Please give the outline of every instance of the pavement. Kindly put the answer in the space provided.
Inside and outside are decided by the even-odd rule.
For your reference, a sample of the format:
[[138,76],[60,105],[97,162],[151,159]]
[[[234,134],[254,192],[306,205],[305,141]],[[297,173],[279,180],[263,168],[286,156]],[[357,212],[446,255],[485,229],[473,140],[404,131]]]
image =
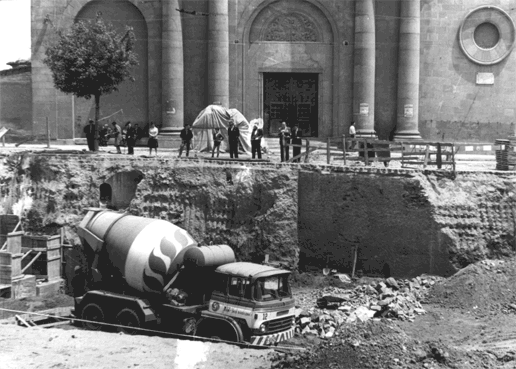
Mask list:
[[[0,153],[36,151],[43,152],[89,152],[87,145],[83,144],[79,141],[74,144],[60,142],[56,143],[51,142],[50,147],[45,143],[29,143],[16,146],[12,143],[6,143],[5,146],[0,145]],[[494,171],[496,168],[496,160],[495,155],[477,154],[473,153],[469,154],[455,154],[456,162],[456,170],[481,171]],[[268,142],[269,149],[267,154],[262,154],[262,161],[267,162],[280,162],[280,158],[279,145],[276,145],[276,140],[269,139]],[[327,164],[326,149],[325,145],[318,145],[322,148],[311,155],[310,160],[310,164]],[[93,155],[111,155],[119,157],[127,155],[127,148],[122,148],[122,154],[117,154],[114,146],[109,146],[105,147],[99,147],[99,151]],[[343,166],[342,150],[335,147],[331,147],[331,165]],[[158,158],[174,158],[178,157],[178,148],[158,148]],[[358,160],[358,153],[354,152],[348,152],[346,156],[348,166],[366,166],[363,162]],[[134,149],[134,157],[144,157],[149,158],[149,149],[146,147],[138,147],[137,145]],[[211,159],[211,153],[190,150],[189,158],[200,158]],[[389,163],[389,168],[401,168],[401,162],[394,159],[402,156],[398,153],[392,153],[393,160]],[[239,154],[239,161],[251,161],[251,155],[243,154]],[[219,160],[229,160],[229,154],[221,151]],[[373,167],[377,167],[384,168],[383,163],[378,162],[370,164]],[[436,169],[436,166],[430,166],[426,169]],[[413,168],[423,169],[421,165]],[[445,165],[443,169],[448,169]],[[155,157],[154,153],[150,156]]]

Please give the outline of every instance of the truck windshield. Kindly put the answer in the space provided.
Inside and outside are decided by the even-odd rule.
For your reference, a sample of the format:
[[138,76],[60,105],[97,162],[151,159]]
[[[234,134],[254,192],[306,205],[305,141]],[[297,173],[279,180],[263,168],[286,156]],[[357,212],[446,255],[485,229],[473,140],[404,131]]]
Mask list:
[[258,301],[265,301],[279,299],[290,296],[291,295],[289,283],[288,279],[288,275],[278,275],[280,276],[275,276],[260,278],[255,281],[254,295],[254,299]]

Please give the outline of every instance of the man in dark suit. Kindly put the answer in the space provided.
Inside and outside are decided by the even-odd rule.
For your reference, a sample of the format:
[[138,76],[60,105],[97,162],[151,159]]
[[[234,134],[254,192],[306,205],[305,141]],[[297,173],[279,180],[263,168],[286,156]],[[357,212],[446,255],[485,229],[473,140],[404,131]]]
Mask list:
[[280,142],[281,162],[288,161],[289,159],[289,146],[286,145],[290,143],[290,138],[291,134],[290,129],[291,128],[286,125],[286,122],[282,122],[281,125],[279,133]]
[[89,150],[90,151],[94,151],[95,149],[95,133],[96,129],[94,121],[90,119],[88,125],[84,127],[84,133],[86,137]]
[[179,149],[179,157],[181,157],[183,149],[184,149],[186,145],[186,155],[188,158],[191,142],[193,138],[193,133],[191,129],[189,124],[186,124],[182,131],[181,129],[180,136],[182,142]]
[[259,126],[255,125],[254,125],[251,137],[252,151],[252,156],[253,160],[255,157],[256,152],[259,160],[260,158],[261,160],[261,140],[263,136],[263,130],[257,127]]
[[239,129],[235,126],[233,121],[230,121],[228,131],[228,138],[229,144],[230,158],[238,158],[238,146],[240,134]]
[[126,132],[126,142],[128,150],[128,155],[134,155],[134,149],[136,138],[136,134],[135,129],[132,125],[130,121],[129,120],[126,124],[125,128]]
[[[291,132],[291,143],[294,145],[301,145],[302,141],[301,139],[302,135],[301,131],[300,131],[297,123],[296,123],[293,128]],[[301,147],[293,147],[293,157],[295,157],[301,153]],[[296,158],[298,159],[292,160],[295,162],[300,162],[300,158]]]

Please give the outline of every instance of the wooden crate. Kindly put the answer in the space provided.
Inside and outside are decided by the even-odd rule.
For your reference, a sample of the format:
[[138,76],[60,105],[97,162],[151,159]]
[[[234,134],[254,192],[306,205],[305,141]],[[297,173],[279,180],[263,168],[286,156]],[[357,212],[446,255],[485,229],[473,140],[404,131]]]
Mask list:
[[3,214],[5,215],[0,215],[0,233],[4,235],[9,233],[12,232],[17,225],[19,221],[19,216],[15,215],[11,215]]
[[10,265],[0,265],[0,284],[11,284],[13,279],[12,270],[12,266]]
[[57,258],[47,260],[47,277],[49,281],[56,279],[61,278],[61,268],[62,266],[61,262],[61,258],[60,256],[56,257]]
[[[47,264],[45,254],[41,254],[37,260],[33,263],[25,270],[24,274],[28,274],[35,275],[39,278],[46,278],[47,270]],[[32,254],[25,258],[22,262],[22,268],[25,268],[32,260],[37,254],[37,252],[32,252]]]
[[5,251],[0,251],[0,265],[9,265],[9,267],[12,263],[12,253]]
[[15,232],[7,234],[7,251],[12,253],[14,254],[21,253],[23,232],[21,231],[19,232]]
[[50,246],[51,247],[55,247],[56,245],[60,245],[60,235],[50,236],[32,236],[24,235],[22,238],[22,247],[26,248],[39,249],[46,249]]
[[60,258],[61,256],[61,249],[60,245],[49,245],[46,252],[48,261],[49,260],[52,260],[58,257]]
[[12,269],[12,277],[15,278],[20,276],[21,274],[22,267],[21,266],[22,262],[22,258],[23,254],[19,253],[17,254],[12,254],[12,261],[11,265]]

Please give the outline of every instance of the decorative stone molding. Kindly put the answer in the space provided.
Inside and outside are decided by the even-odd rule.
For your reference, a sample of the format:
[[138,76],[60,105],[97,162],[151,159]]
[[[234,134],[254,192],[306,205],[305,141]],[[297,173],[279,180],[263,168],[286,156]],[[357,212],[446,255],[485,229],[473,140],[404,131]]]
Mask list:
[[289,14],[287,15],[281,15],[273,19],[264,29],[262,40],[267,41],[301,42],[316,42],[320,40],[315,26],[313,22],[305,16],[301,14]]
[[476,63],[482,65],[491,65],[499,63],[508,56],[514,47],[515,39],[515,25],[510,15],[500,8],[493,6],[485,5],[474,9],[468,13],[461,25],[459,33],[459,42],[462,49],[467,58]]

